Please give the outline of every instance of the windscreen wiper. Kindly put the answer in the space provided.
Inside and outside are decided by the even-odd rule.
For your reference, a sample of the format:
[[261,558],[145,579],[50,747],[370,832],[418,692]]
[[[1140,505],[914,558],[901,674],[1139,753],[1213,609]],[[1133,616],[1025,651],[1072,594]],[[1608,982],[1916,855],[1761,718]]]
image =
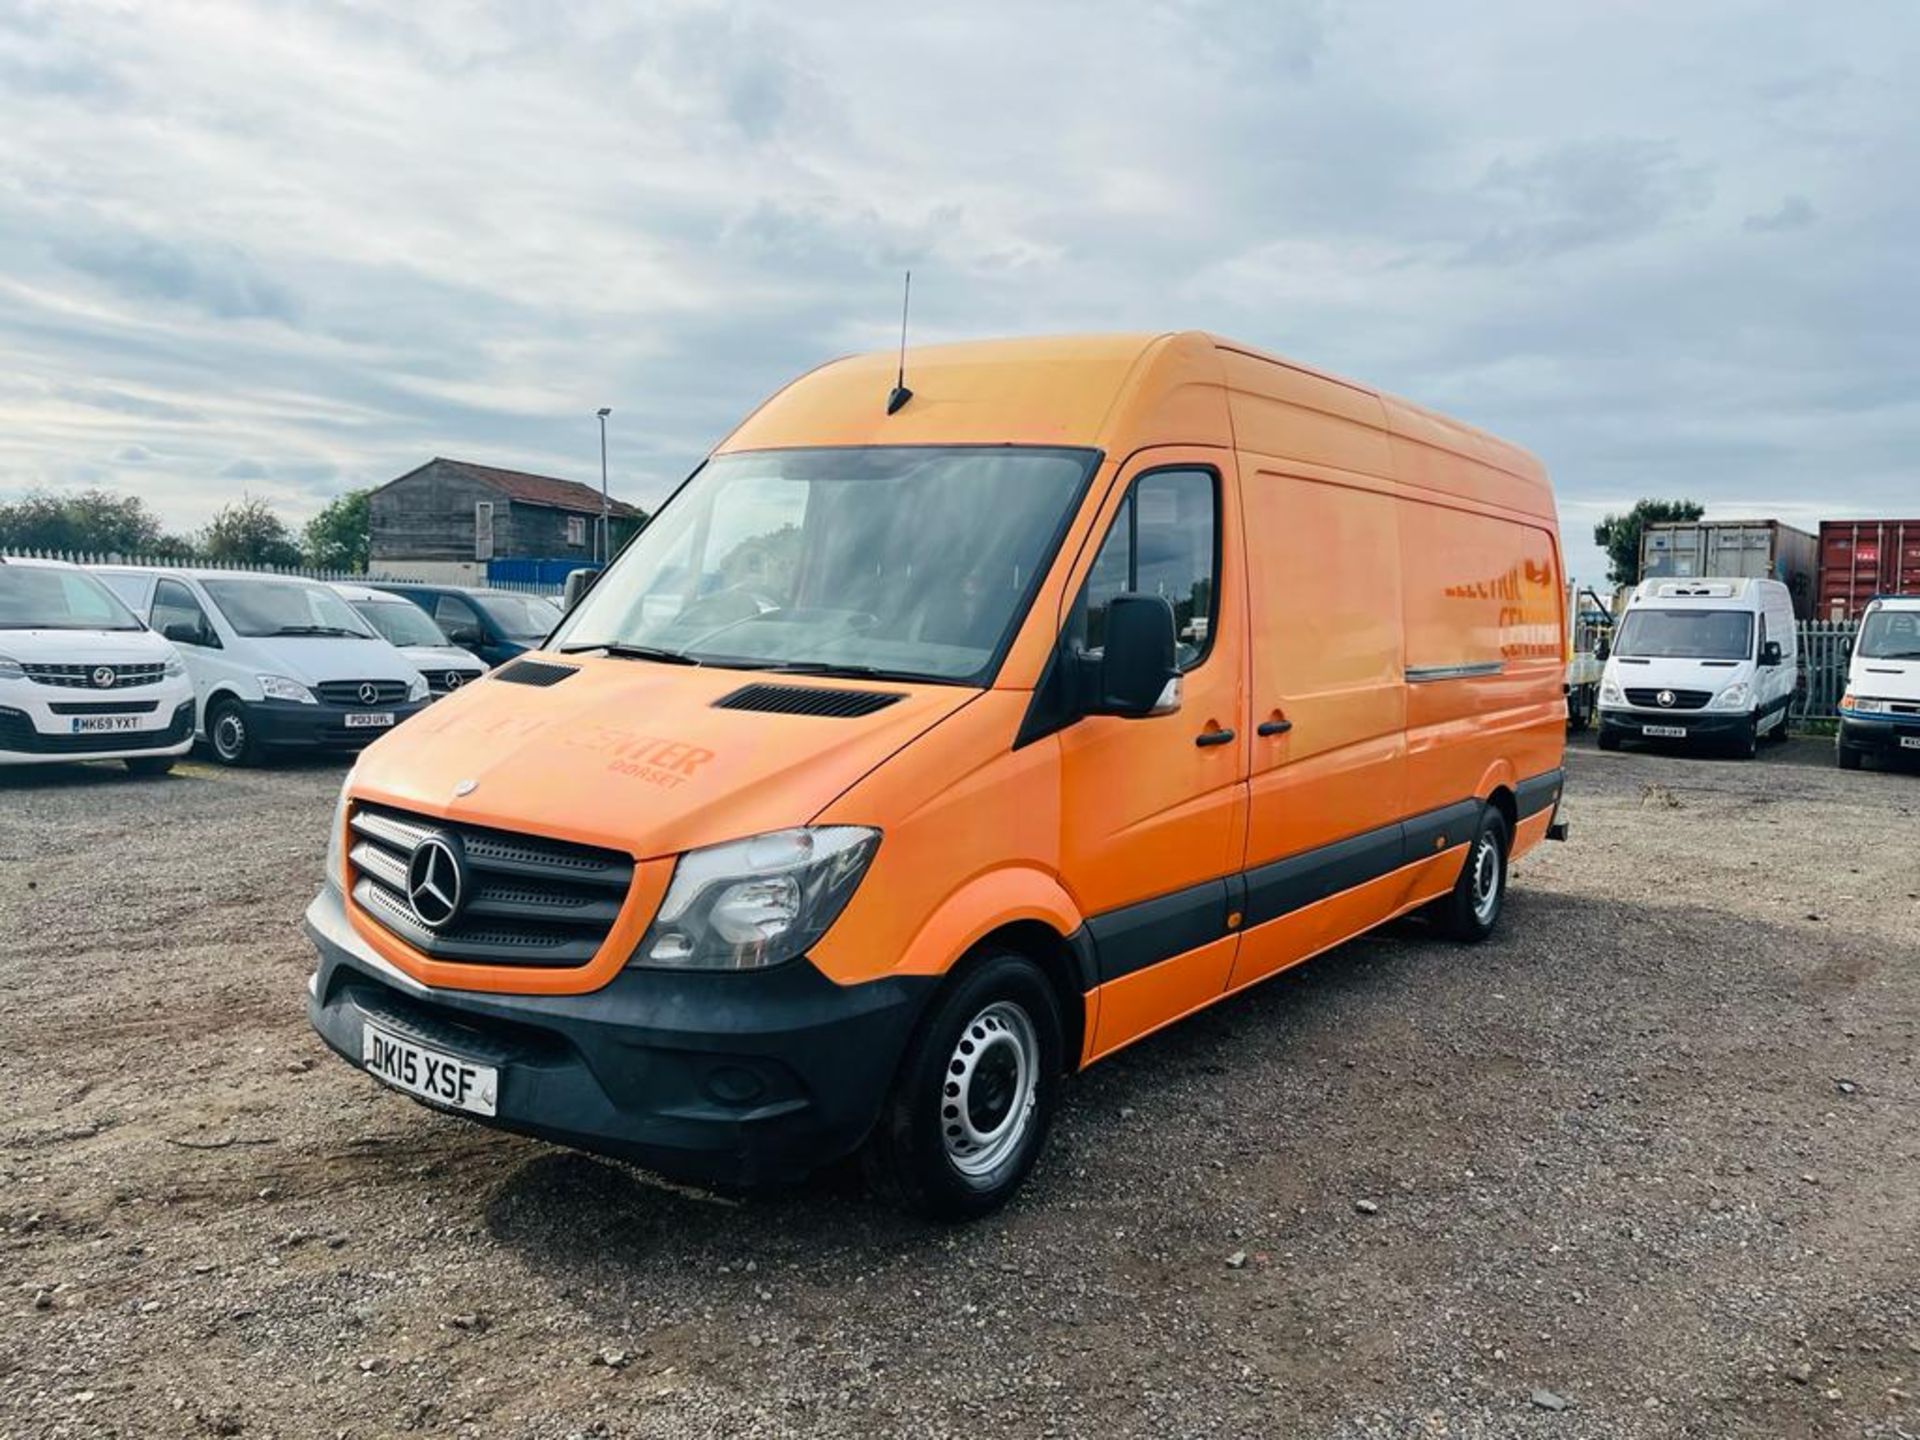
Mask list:
[[335,636],[366,639],[372,637],[361,632],[342,627],[321,625],[280,626],[271,633],[276,636]]
[[772,662],[748,667],[779,673],[815,674],[836,677],[876,679],[920,683],[953,683],[931,677],[857,664],[844,664],[810,661]]
[[598,652],[616,658],[644,660],[698,667],[702,662],[691,655],[675,650],[616,642],[561,647],[560,653],[571,654]]

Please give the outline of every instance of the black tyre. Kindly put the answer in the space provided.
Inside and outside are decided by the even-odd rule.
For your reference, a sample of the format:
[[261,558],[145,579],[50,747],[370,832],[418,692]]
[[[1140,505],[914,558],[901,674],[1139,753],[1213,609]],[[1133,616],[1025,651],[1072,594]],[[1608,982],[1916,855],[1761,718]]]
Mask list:
[[207,732],[212,753],[220,763],[230,766],[247,766],[259,761],[259,745],[254,737],[242,706],[230,697],[215,702],[208,713]]
[[1032,960],[1011,951],[994,951],[972,967],[938,997],[916,1031],[863,1159],[874,1188],[924,1216],[944,1220],[965,1220],[987,1214],[1005,1202],[1027,1177],[1043,1145],[1052,1119],[1065,1066],[1059,1005],[1050,983]]
[[1729,742],[1731,752],[1736,758],[1751,760],[1757,757],[1759,746],[1758,717],[1753,715]]
[[131,774],[141,777],[156,777],[165,775],[173,769],[175,764],[175,757],[169,756],[132,757],[123,762],[126,768]]
[[1502,813],[1490,805],[1484,807],[1454,891],[1432,905],[1429,912],[1439,931],[1450,938],[1467,943],[1480,943],[1493,933],[1504,907],[1510,834]]
[[1608,752],[1616,752],[1620,750],[1622,742],[1618,730],[1610,728],[1603,724],[1598,732],[1597,745],[1600,750]]
[[1863,756],[1858,750],[1842,744],[1837,746],[1836,752],[1838,767],[1845,771],[1860,771],[1863,766]]

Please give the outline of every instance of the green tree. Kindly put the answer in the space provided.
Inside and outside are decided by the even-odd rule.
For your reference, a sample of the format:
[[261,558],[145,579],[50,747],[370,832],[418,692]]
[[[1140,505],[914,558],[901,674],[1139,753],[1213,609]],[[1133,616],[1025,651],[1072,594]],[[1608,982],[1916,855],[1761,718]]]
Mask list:
[[93,488],[62,495],[43,490],[30,491],[16,503],[0,505],[0,548],[58,550],[140,556],[156,553],[163,539],[161,525],[140,497]]
[[369,562],[370,490],[361,489],[347,492],[333,500],[305,525],[301,544],[307,564],[318,569],[363,573]]
[[221,508],[201,534],[197,548],[201,556],[210,561],[230,564],[296,567],[301,563],[302,555],[283,522],[265,499],[245,495],[241,500]]
[[1643,527],[1651,523],[1697,521],[1705,513],[1702,504],[1689,500],[1640,499],[1625,515],[1607,515],[1594,528],[1594,540],[1609,556],[1609,580],[1616,585],[1635,584],[1640,577],[1640,546]]

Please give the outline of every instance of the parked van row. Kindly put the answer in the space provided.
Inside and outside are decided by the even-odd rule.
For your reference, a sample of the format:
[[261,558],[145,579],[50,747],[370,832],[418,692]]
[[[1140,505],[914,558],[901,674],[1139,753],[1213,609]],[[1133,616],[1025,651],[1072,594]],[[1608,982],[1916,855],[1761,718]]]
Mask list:
[[[357,750],[439,698],[482,678],[492,660],[516,654],[560,621],[558,608],[538,597],[427,586],[327,584],[303,578],[250,572],[117,566],[80,567],[53,561],[0,558],[0,764],[120,758],[139,771],[161,772],[199,740],[223,763],[241,765],[297,748]],[[452,637],[434,620],[438,612],[455,622]]]
[[1191,333],[957,345],[889,354],[814,369],[755,412],[675,494],[540,647],[369,748],[343,784],[321,891],[306,914],[318,955],[309,1015],[326,1044],[374,1079],[444,1111],[713,1182],[780,1181],[860,1151],[879,1188],[937,1216],[980,1215],[1017,1189],[1042,1148],[1064,1076],[1392,918],[1417,910],[1462,942],[1492,934],[1504,910],[1510,861],[1557,832],[1565,722],[1565,593],[1553,498],[1542,466],[1520,449],[1401,401],[1215,337]]

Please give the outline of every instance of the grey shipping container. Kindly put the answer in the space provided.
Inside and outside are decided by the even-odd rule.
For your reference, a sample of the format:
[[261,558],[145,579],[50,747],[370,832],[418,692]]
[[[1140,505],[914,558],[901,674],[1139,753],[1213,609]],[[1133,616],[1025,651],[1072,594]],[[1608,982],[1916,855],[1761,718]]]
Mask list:
[[1661,522],[1644,527],[1641,537],[1640,578],[1773,578],[1788,585],[1797,615],[1804,619],[1812,616],[1820,546],[1815,536],[1775,520],[1738,521]]

